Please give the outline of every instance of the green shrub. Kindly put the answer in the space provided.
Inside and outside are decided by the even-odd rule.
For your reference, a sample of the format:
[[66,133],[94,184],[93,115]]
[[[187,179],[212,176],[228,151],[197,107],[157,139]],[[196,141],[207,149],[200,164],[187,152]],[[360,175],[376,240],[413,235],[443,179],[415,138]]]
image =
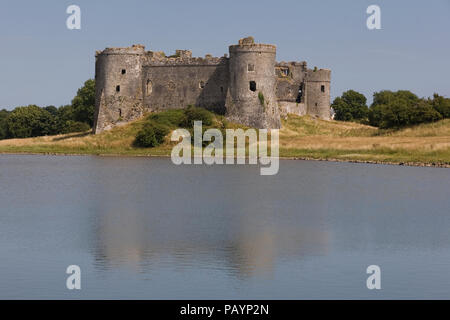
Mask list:
[[147,122],[143,127],[137,134],[135,140],[135,145],[139,147],[155,147],[159,145],[164,142],[165,136],[171,131],[167,127],[161,124],[151,122]]
[[165,137],[170,131],[171,130],[162,124],[154,123],[152,124],[151,124],[155,133],[155,137],[158,144],[158,145],[164,142]]
[[205,109],[192,106],[189,106],[188,108],[184,110],[184,117],[180,124],[183,127],[188,128],[192,128],[194,124],[194,121],[202,121],[202,125],[207,126],[211,125],[213,120],[213,114],[209,111]]
[[155,132],[152,125],[145,125],[137,134],[136,136],[135,143],[138,147],[153,147],[157,146],[157,140],[156,142]]
[[258,98],[261,105],[264,106],[265,98],[264,99],[264,94],[261,92],[258,93]]

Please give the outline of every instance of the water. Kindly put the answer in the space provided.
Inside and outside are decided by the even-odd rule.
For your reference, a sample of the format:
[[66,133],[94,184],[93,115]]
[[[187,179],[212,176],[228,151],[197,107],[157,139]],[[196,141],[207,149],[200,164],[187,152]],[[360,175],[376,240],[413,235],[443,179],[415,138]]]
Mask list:
[[[279,175],[260,176],[258,166],[174,166],[169,159],[150,158],[76,157],[25,155],[0,155],[0,298],[59,299],[95,298],[154,299],[318,299],[450,298],[450,169],[300,161],[281,161]],[[81,290],[67,290],[65,269],[72,263],[81,267]],[[381,290],[368,290],[366,268],[373,263],[381,268]]]

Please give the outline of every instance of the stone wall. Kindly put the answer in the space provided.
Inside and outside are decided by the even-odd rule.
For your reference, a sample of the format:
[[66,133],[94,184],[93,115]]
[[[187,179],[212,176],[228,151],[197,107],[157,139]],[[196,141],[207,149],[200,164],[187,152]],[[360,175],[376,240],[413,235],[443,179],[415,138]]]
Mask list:
[[227,117],[231,120],[253,127],[260,128],[280,128],[281,124],[279,114],[276,95],[275,61],[276,49],[275,45],[260,44],[255,44],[252,37],[248,37],[240,40],[238,45],[233,45],[229,47],[230,57],[229,67],[230,73],[230,86],[231,102],[227,104]]
[[102,52],[98,52],[96,56],[96,106],[94,128],[96,133],[106,130],[121,122],[127,122],[139,118],[143,115],[141,76],[142,64],[145,51],[143,46],[136,45],[129,48],[107,48]]
[[331,115],[330,114],[330,83],[331,71],[328,69],[324,69],[314,70],[308,69],[306,77],[306,86],[305,90],[307,93],[307,114],[318,117],[322,119],[329,120]]
[[279,101],[278,103],[280,110],[280,115],[286,118],[287,114],[295,114],[301,116],[303,116],[307,114],[307,110],[306,105],[305,103],[301,103],[285,101]]
[[206,108],[221,114],[225,114],[225,101],[229,83],[228,74],[228,58],[222,58],[220,59],[193,59],[181,60],[177,63],[171,63],[163,64],[155,63],[144,66],[143,71],[144,104],[147,111],[154,111],[181,108],[192,105]]
[[126,48],[107,48],[96,53],[96,103],[94,132],[97,133],[138,118],[148,112],[179,108],[195,105],[226,115],[228,119],[256,128],[280,128],[280,114],[294,113],[300,115],[309,114],[325,119],[330,119],[330,70],[326,69],[313,70],[307,69],[306,62],[275,62],[276,46],[268,44],[256,44],[251,36],[240,40],[238,44],[229,47],[230,57],[213,57],[207,54],[204,58],[192,57],[192,52],[188,50],[176,50],[175,54],[167,57],[164,52],[148,51],[141,44]]

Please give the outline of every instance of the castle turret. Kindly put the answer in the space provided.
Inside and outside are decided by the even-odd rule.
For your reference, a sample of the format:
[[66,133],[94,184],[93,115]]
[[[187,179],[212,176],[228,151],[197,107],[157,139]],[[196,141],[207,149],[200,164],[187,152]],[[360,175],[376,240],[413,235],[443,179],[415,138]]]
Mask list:
[[316,116],[322,119],[330,120],[330,86],[331,70],[327,69],[319,69],[315,68],[312,70],[308,69],[306,76],[307,108],[307,113],[313,116]]
[[141,45],[133,45],[132,47],[122,48],[108,48],[96,54],[96,104],[94,130],[96,134],[113,126],[119,122],[128,121],[139,118],[143,114],[142,103],[143,98],[142,87],[142,68],[143,58],[145,54],[145,47]]
[[251,36],[240,40],[238,45],[232,45],[229,47],[230,59],[229,67],[230,75],[230,89],[231,101],[227,101],[227,117],[232,120],[252,127],[261,128],[280,128],[280,118],[277,104],[276,91],[275,63],[276,49],[275,45],[261,44],[256,44]]

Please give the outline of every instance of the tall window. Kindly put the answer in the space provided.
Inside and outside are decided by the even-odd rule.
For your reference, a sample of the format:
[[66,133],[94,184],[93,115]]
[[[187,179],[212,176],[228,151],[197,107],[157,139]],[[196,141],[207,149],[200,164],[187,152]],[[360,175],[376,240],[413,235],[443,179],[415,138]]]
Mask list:
[[149,79],[147,79],[146,86],[146,94],[149,95],[152,93],[152,81]]

